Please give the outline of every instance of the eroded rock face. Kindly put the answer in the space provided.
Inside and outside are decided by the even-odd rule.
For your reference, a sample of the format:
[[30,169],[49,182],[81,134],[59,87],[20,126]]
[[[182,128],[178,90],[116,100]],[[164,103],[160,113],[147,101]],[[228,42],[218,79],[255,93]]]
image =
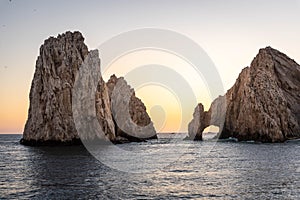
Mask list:
[[[115,109],[113,107],[113,115],[116,127],[116,136],[126,138],[132,141],[139,141],[147,139],[153,139],[158,138],[152,122],[147,112],[145,106],[141,100],[135,96],[135,92],[126,82],[123,77],[118,78],[113,74],[108,81],[107,86],[109,91],[108,93],[111,99],[112,105],[114,105]],[[125,99],[128,98],[128,101]],[[116,85],[118,86],[116,89]]]
[[251,140],[267,142],[279,142],[291,138],[300,136],[300,127],[299,129],[300,119],[299,115],[300,113],[300,66],[294,61],[275,49],[269,48],[261,49],[251,64],[250,68],[245,68],[239,77],[235,85],[228,91],[226,95],[228,103],[225,124],[222,132],[221,137],[225,137],[230,136],[238,138],[240,140]]
[[223,126],[225,118],[226,110],[226,100],[224,96],[219,96],[219,97],[215,99],[212,103],[210,108],[208,111],[204,111],[204,106],[200,103],[198,104],[194,110],[193,117],[192,121],[189,123],[188,128],[188,135],[189,133],[188,139],[198,140],[202,140],[202,134],[205,128],[211,125],[219,126],[221,130]]
[[40,54],[37,59],[35,72],[30,91],[30,104],[28,116],[23,135],[23,143],[51,143],[51,141],[58,141],[74,143],[79,141],[72,114],[72,102],[71,98],[73,85],[77,72],[88,52],[88,48],[84,43],[84,39],[79,32],[67,32],[64,34],[60,35],[56,38],[52,37],[46,40],[40,48]]
[[[40,49],[40,54],[37,59],[35,72],[30,91],[30,104],[27,121],[24,130],[23,137],[20,142],[26,145],[47,145],[70,144],[80,144],[81,142],[76,128],[87,128],[79,120],[92,119],[94,124],[98,123],[103,131],[106,139],[110,140],[113,142],[118,142],[118,137],[116,137],[116,128],[112,113],[109,91],[101,76],[100,69],[100,59],[97,51],[93,51],[89,52],[87,47],[84,43],[84,39],[80,32],[67,32],[57,37],[58,38],[51,37],[44,42]],[[138,99],[134,98],[131,111],[134,121],[141,126],[151,121],[148,115],[145,115],[146,110],[142,102]],[[99,138],[104,136],[98,133],[91,135],[84,135],[85,139],[90,139],[95,136]],[[78,73],[82,69],[83,63],[90,68],[83,73]],[[75,92],[75,97],[80,97],[76,100],[72,95],[75,86],[82,89]],[[74,114],[77,120],[76,125],[80,127],[75,127]],[[74,80],[80,75],[79,83]],[[84,112],[84,116],[79,116],[80,112]],[[127,138],[121,140],[132,141]],[[74,102],[76,107],[74,110]]]
[[96,110],[97,118],[103,131],[108,139],[111,141],[115,141],[116,140],[115,129],[115,125],[113,119],[113,117],[111,111],[111,106],[109,97],[108,93],[108,89],[105,82],[104,81],[101,76],[97,89],[96,94]]
[[97,50],[92,50],[87,55],[77,74],[73,89],[72,102],[72,108],[75,125],[81,140],[90,141],[96,140],[109,141],[115,141],[115,129],[111,111],[110,98],[109,100],[108,91],[106,85],[101,76],[100,63],[99,54]]
[[200,103],[199,103],[194,110],[193,117],[192,121],[188,124],[188,127],[189,139],[198,140],[202,140],[202,133],[206,126],[205,120],[206,114],[208,112],[204,112],[204,108],[202,104]]
[[[204,117],[210,118],[209,122],[201,122],[200,124],[206,127],[210,125],[215,125],[219,124],[220,130],[220,138],[234,137],[241,141],[244,140],[251,140],[265,142],[281,142],[293,138],[300,138],[300,67],[296,62],[277,50],[268,47],[264,49],[261,49],[252,62],[250,67],[243,69],[233,87],[226,92],[225,101],[220,101],[221,109],[216,112],[213,104],[210,109],[212,112],[219,113],[215,119],[211,118],[208,114]],[[188,135],[194,135],[190,131]],[[215,123],[216,118],[219,122]]]

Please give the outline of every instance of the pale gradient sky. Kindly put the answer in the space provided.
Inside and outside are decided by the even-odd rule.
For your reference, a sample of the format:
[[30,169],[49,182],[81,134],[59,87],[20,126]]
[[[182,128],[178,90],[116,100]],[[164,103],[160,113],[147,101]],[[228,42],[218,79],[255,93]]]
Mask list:
[[[195,1],[154,1],[135,0],[127,1],[49,1],[29,0],[25,1],[11,0],[2,0],[0,4],[0,95],[0,133],[22,132],[27,116],[29,91],[34,71],[35,63],[39,50],[40,45],[50,36],[55,36],[68,30],[78,30],[82,32],[85,38],[85,42],[91,50],[96,48],[103,42],[117,34],[134,29],[149,27],[173,30],[189,37],[201,46],[208,54],[215,64],[219,72],[226,90],[232,86],[242,68],[248,66],[260,47],[271,46],[285,53],[300,63],[300,28],[299,24],[300,18],[300,1],[296,0],[266,1],[253,0],[249,1],[231,0],[223,1],[219,0]],[[168,131],[177,130],[178,118],[174,119],[170,117],[165,122]],[[142,95],[146,92],[142,90],[138,94]],[[147,103],[150,99],[142,99]]]

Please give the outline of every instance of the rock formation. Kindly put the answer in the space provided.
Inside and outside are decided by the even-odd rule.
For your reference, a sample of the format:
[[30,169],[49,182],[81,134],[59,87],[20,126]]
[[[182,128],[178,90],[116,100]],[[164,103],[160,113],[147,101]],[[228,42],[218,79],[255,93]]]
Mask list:
[[207,117],[207,112],[204,111],[204,106],[200,103],[199,103],[194,110],[193,117],[192,121],[188,124],[188,130],[189,138],[195,140],[202,140],[202,133],[205,128],[207,125],[207,123],[205,123]]
[[[121,122],[116,123],[116,128],[116,136],[118,137],[129,138],[134,141],[139,141],[147,139],[156,139],[157,137],[156,132],[149,116],[146,111],[146,107],[140,99],[135,96],[135,93],[126,82],[123,77],[118,78],[113,74],[108,81],[107,84],[110,100],[112,97],[114,91],[115,93],[114,99],[116,100],[120,99],[124,105],[121,106],[117,103],[115,107],[117,108],[113,114],[115,121],[116,122],[119,120]],[[128,94],[128,102],[123,101]],[[116,89],[116,85],[119,81],[120,87]],[[117,101],[111,100],[112,104]],[[126,108],[128,104],[128,110],[121,108]],[[127,119],[132,119],[128,122]]]
[[96,113],[98,121],[99,122],[102,129],[110,141],[116,141],[115,125],[111,111],[111,107],[110,100],[108,94],[108,89],[105,82],[104,81],[101,76],[96,92]]
[[232,88],[228,90],[226,94],[217,98],[212,104],[208,112],[205,112],[201,103],[195,108],[194,118],[189,125],[189,138],[201,139],[203,129],[210,125],[216,125],[220,127],[219,138],[226,138],[233,137],[238,139],[239,141],[250,140],[265,142],[281,142],[290,139],[300,137],[300,67],[296,62],[277,50],[268,47],[261,49],[252,62],[250,67],[244,68]]
[[218,98],[213,101],[209,110],[208,111],[204,111],[204,106],[200,103],[198,104],[194,110],[193,117],[192,121],[188,124],[188,132],[189,134],[188,139],[198,140],[202,140],[202,133],[206,127],[210,125],[214,125],[222,128],[224,123],[224,119],[226,111],[226,102],[224,96],[219,96]]
[[84,39],[79,32],[67,32],[67,33],[60,35],[56,38],[52,37],[46,40],[40,48],[40,54],[37,59],[35,72],[30,92],[30,104],[28,116],[23,135],[22,143],[31,145],[44,143],[46,144],[55,143],[55,141],[59,141],[69,143],[79,143],[80,141],[73,121],[71,97],[73,84],[78,70],[88,53],[88,48],[84,43]]
[[[80,144],[81,142],[74,121],[72,106],[72,93],[75,80],[78,75],[79,70],[85,62],[93,69],[100,68],[100,61],[97,50],[89,52],[87,47],[84,43],[84,39],[80,32],[67,32],[61,35],[56,38],[52,37],[46,40],[40,48],[40,54],[37,59],[35,72],[30,91],[30,105],[28,113],[28,118],[24,130],[23,137],[20,142],[26,145],[46,145],[69,144]],[[95,96],[89,100],[94,100],[94,107],[96,111],[97,120],[107,139],[113,142],[132,141],[131,137],[125,138],[131,133],[123,134],[122,141],[118,141],[118,135],[115,121],[113,118],[111,105],[108,88],[99,73],[98,81],[100,80],[96,86]],[[152,123],[145,109],[141,110],[140,105],[144,106],[142,102],[134,96],[130,104],[130,111],[134,122],[141,126],[147,125],[147,122]],[[82,76],[87,79],[80,82],[83,83],[91,80],[86,76]],[[87,94],[82,91],[83,96]]]
[[72,106],[73,116],[77,131],[79,136],[81,140],[86,140],[83,142],[91,142],[99,139],[103,141],[110,141],[115,142],[115,126],[111,110],[111,105],[106,84],[105,83],[101,76],[100,63],[99,55],[98,50],[93,50],[88,53],[85,59],[78,72],[74,83],[72,95]]

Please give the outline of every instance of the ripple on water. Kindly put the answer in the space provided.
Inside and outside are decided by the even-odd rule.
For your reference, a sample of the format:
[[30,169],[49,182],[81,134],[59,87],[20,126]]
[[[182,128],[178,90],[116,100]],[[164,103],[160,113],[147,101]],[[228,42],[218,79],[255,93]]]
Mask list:
[[[150,157],[144,162],[158,167],[155,172],[134,174],[116,170],[102,164],[90,155],[83,146],[71,147],[26,147],[18,144],[21,135],[0,135],[0,198],[49,199],[64,199],[77,198],[100,199],[168,199],[172,198],[187,199],[203,198],[214,199],[300,199],[300,149],[297,141],[280,144],[268,144],[225,142],[198,142],[177,140],[175,144],[170,145],[171,138],[162,138],[146,143],[135,143],[120,145],[119,147],[127,151],[143,152],[148,151],[155,153],[163,153],[159,160],[154,160]],[[182,151],[181,156],[167,165],[161,165]],[[120,162],[126,162],[125,156]]]

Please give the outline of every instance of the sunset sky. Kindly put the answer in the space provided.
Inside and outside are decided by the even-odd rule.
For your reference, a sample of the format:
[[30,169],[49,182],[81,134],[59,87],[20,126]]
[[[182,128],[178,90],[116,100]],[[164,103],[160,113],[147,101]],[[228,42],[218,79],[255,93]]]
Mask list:
[[[89,49],[94,49],[110,38],[123,32],[147,27],[172,30],[188,37],[201,46],[215,64],[222,79],[225,90],[229,89],[233,84],[242,68],[248,66],[260,48],[271,46],[283,52],[300,63],[300,0],[265,1],[253,0],[249,1],[231,0],[226,1],[216,0],[203,1],[199,0],[191,1],[155,1],[134,0],[128,1],[34,1],[2,0],[0,4],[0,93],[0,133],[22,133],[27,116],[29,101],[29,92],[40,45],[50,36],[56,36],[69,30],[73,31],[77,30],[81,32]],[[187,122],[192,118],[192,112],[185,119],[180,119],[181,107],[175,94],[156,84],[136,88],[137,94],[144,101],[157,129],[165,132],[186,130]],[[188,64],[173,55],[154,51],[145,51],[130,54],[117,60],[104,75],[106,81],[110,74],[125,75],[134,66],[153,64],[165,65],[173,69],[180,68],[187,69],[177,73],[189,76]],[[203,81],[198,82],[193,79],[189,79],[198,101],[202,101],[207,110],[211,99]],[[190,105],[191,110],[197,105]]]

